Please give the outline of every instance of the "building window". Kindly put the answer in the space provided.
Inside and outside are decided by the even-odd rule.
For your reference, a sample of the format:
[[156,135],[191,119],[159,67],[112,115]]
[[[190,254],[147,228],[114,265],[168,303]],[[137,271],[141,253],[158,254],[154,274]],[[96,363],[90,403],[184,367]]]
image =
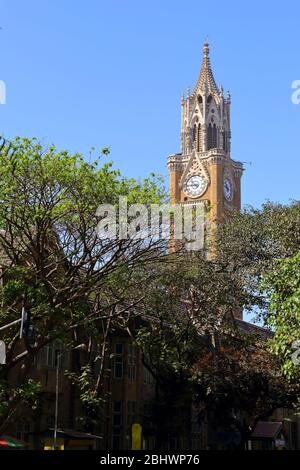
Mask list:
[[19,439],[25,442],[29,442],[29,435],[31,431],[31,426],[30,422],[24,419],[22,419],[16,423],[16,435],[17,439]]
[[193,127],[192,138],[192,142],[195,142],[196,140],[197,127],[195,123]]
[[207,148],[208,150],[212,148],[212,128],[211,123],[209,123],[207,131]]
[[151,386],[154,386],[155,384],[155,379],[153,375],[149,370],[148,368],[144,366],[143,368],[144,384]]
[[114,401],[113,404],[113,424],[114,428],[116,425],[117,427],[122,425],[122,402],[120,401]]
[[137,402],[135,401],[128,401],[127,404],[127,424],[131,427],[134,422],[136,421],[137,417]]
[[201,125],[199,122],[197,130],[197,150],[199,153],[202,149],[201,146],[202,148],[201,142],[202,144],[201,139]]
[[128,347],[128,379],[131,380],[136,380],[137,370],[137,350],[136,346],[130,345]]
[[112,446],[113,450],[119,450],[121,447],[121,437],[122,415],[122,401],[113,401],[112,426]]
[[166,450],[173,451],[178,450],[179,446],[178,438],[175,436],[169,436],[166,443]]
[[215,123],[212,128],[212,148],[217,148],[217,128]]
[[117,430],[116,427],[113,431],[112,438],[112,449],[115,450],[119,450],[121,446],[120,447],[121,439],[121,432],[119,428]]
[[217,129],[216,124],[211,125],[211,123],[209,123],[207,131],[207,148],[208,150],[212,148],[217,148]]
[[114,357],[114,378],[121,379],[123,378],[123,354],[124,348],[123,343],[117,343],[115,344]]
[[60,340],[56,340],[46,345],[45,350],[46,362],[46,366],[50,368],[56,368],[58,364],[61,370],[66,364],[66,352],[64,351],[64,347],[63,344]]

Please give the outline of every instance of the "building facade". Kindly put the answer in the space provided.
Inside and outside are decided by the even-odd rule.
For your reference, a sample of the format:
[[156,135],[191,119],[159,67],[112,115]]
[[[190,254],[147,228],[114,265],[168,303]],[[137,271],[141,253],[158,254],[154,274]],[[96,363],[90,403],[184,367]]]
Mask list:
[[[157,423],[153,419],[154,414],[159,414],[160,410],[154,410],[159,400],[159,393],[154,378],[143,362],[141,352],[124,332],[116,331],[111,336],[109,343],[109,357],[106,367],[105,385],[107,393],[101,416],[91,416],[90,423],[80,421],[82,411],[78,395],[65,374],[65,370],[71,371],[76,369],[76,359],[85,352],[73,351],[63,351],[63,346],[57,341],[50,344],[41,351],[29,370],[30,376],[41,382],[42,388],[41,400],[36,410],[22,410],[22,416],[16,416],[7,432],[27,442],[31,449],[51,448],[53,444],[55,410],[57,406],[58,447],[62,449],[131,449],[133,444],[132,439],[132,426],[136,424],[140,425],[142,434],[141,447],[150,450],[156,449]],[[167,162],[170,180],[170,203],[193,206],[204,205],[212,226],[232,211],[239,211],[241,207],[241,179],[243,171],[243,164],[231,158],[231,137],[230,118],[231,98],[229,93],[224,95],[223,87],[216,85],[209,58],[209,45],[205,43],[203,49],[203,59],[199,76],[192,93],[188,92],[181,100],[181,146],[180,153],[170,155]],[[177,404],[169,432],[160,448],[168,450],[191,450],[206,449],[209,441],[209,423],[199,427],[196,411],[188,398],[186,402]],[[280,416],[276,418],[281,422],[285,421],[286,435],[293,430],[290,447],[298,448],[299,440],[297,420],[294,415],[288,413],[288,418]],[[12,383],[19,381],[16,369],[11,379]],[[270,436],[275,441],[277,434]],[[288,422],[292,423],[289,429]]]

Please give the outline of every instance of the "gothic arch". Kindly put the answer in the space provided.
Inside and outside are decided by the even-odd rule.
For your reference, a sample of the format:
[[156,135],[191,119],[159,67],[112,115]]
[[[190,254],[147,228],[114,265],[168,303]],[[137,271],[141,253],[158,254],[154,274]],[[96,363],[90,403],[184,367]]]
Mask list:
[[212,125],[210,122],[207,129],[207,149],[217,148],[218,142],[218,129],[215,123]]

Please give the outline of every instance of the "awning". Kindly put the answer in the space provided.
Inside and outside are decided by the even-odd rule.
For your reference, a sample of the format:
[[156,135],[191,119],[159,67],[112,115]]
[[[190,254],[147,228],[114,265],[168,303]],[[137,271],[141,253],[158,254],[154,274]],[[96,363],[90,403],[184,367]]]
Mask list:
[[282,422],[267,422],[259,421],[256,425],[250,437],[250,439],[256,440],[261,439],[276,439],[279,434],[282,430]]
[[0,448],[8,448],[21,449],[26,447],[27,445],[26,443],[13,437],[6,435],[1,435],[0,438]]
[[[94,435],[89,433],[78,431],[67,429],[57,429],[57,438],[64,439],[75,439],[86,440],[103,439],[103,437],[102,436]],[[49,438],[53,438],[54,434],[54,428],[49,428],[43,431],[31,433],[32,434],[41,436]]]

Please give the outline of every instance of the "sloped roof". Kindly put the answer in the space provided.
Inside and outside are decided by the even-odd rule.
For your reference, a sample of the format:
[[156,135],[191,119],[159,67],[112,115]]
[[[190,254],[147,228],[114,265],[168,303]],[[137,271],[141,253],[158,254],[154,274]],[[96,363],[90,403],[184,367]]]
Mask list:
[[203,47],[203,58],[202,65],[198,79],[194,91],[194,95],[200,92],[206,88],[208,92],[218,94],[219,92],[213,74],[210,62],[209,53],[209,46],[206,41]]
[[263,339],[266,339],[272,337],[272,331],[266,328],[245,321],[237,318],[235,318],[235,322],[238,328],[245,333],[259,336]]
[[275,439],[282,430],[282,422],[273,422],[259,421],[256,425],[256,426],[251,435],[251,439]]

